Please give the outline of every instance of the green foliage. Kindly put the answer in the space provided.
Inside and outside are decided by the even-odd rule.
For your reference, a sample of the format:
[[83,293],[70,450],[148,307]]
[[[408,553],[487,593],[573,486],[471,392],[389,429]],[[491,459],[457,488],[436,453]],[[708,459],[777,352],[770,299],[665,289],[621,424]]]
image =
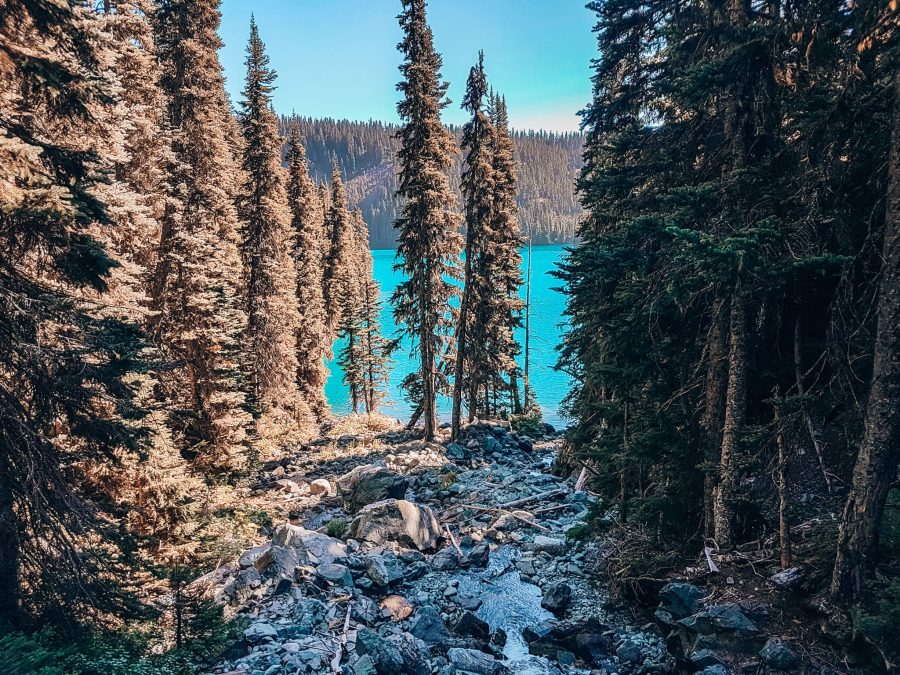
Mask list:
[[870,598],[866,603],[855,606],[851,613],[855,631],[867,641],[876,646],[884,654],[891,656],[894,661],[900,654],[900,642],[896,639],[900,632],[900,580],[895,579],[891,581],[877,581],[872,584]]
[[510,420],[511,428],[517,433],[528,436],[534,439],[538,439],[544,437],[545,429],[543,419],[540,410],[533,407],[529,407],[521,414],[512,416]]
[[343,539],[347,532],[349,527],[349,524],[345,518],[332,518],[326,525],[326,533],[331,537],[339,539]]

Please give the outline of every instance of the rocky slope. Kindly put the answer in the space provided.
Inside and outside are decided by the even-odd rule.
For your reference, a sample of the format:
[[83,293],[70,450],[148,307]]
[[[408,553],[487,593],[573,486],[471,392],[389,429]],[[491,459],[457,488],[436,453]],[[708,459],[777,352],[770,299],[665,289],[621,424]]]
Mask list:
[[707,606],[703,589],[684,583],[664,587],[656,622],[612,610],[596,567],[607,541],[580,541],[565,535],[585,519],[594,497],[551,473],[559,437],[536,442],[497,424],[470,425],[461,442],[426,444],[400,432],[325,440],[267,467],[254,491],[290,509],[291,521],[275,525],[259,545],[246,551],[239,559],[198,580],[240,623],[243,637],[213,672],[270,675],[285,673],[345,673],[349,675],[640,673],[694,671],[717,675],[734,672],[725,654],[730,650],[762,650],[753,667],[793,669],[801,659],[783,643],[765,639],[754,621],[758,608],[733,604]]

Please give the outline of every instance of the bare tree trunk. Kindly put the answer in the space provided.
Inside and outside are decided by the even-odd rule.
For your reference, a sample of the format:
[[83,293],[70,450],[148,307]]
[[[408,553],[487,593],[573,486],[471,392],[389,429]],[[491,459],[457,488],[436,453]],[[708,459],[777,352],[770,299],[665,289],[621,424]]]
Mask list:
[[0,472],[0,635],[7,628],[17,627],[20,622],[21,614],[19,573],[20,564],[19,551],[19,538],[11,482],[5,472]]
[[734,516],[734,497],[737,480],[738,435],[745,425],[746,403],[746,361],[747,357],[746,336],[745,298],[740,280],[737,281],[732,298],[730,316],[729,361],[725,416],[722,437],[719,468],[719,481],[715,492],[714,505],[714,532],[717,545],[721,547],[730,545],[733,540]]
[[466,355],[466,326],[471,292],[472,272],[472,255],[466,254],[464,278],[464,287],[461,300],[456,339],[456,360],[455,365],[451,420],[451,440],[458,440],[460,431],[464,366]]
[[776,428],[776,441],[778,452],[777,486],[779,505],[779,527],[780,561],[782,569],[790,567],[792,563],[792,546],[789,519],[787,515],[788,507],[787,491],[788,469],[788,452],[784,436],[780,407],[782,400],[779,389],[776,387],[774,394],[775,401],[774,410],[774,417]]
[[840,525],[836,560],[831,583],[831,596],[840,601],[852,601],[861,597],[868,579],[873,573],[877,554],[879,530],[888,493],[897,476],[897,468],[900,457],[900,75],[894,75],[893,125],[887,191],[882,274],[879,289],[878,321],[875,344],[872,380],[867,403],[865,431],[854,468],[852,484]]
[[727,328],[724,302],[720,302],[715,308],[707,342],[707,364],[702,425],[706,435],[705,461],[708,467],[704,477],[704,505],[703,518],[705,535],[709,538],[714,537],[714,495],[718,479],[712,472],[712,467],[719,465],[722,437],[722,428],[727,388]]
[[529,234],[528,251],[528,260],[526,276],[525,324],[524,366],[523,375],[524,402],[526,407],[530,404],[530,326],[532,263],[532,239]]
[[[832,493],[832,485],[829,473],[825,465],[822,445],[820,440],[821,436],[807,408],[806,403],[802,401],[801,410],[805,424],[816,454],[819,466],[829,493]],[[801,347],[801,320],[799,316],[795,319],[794,332],[794,359],[796,386],[801,399],[806,396],[806,392],[802,370]]]

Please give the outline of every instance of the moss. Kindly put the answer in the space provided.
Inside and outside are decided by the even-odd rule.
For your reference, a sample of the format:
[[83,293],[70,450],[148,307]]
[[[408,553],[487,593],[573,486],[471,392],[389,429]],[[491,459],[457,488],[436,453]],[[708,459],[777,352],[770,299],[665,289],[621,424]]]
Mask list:
[[349,525],[345,518],[332,518],[326,525],[326,533],[331,537],[339,539],[343,539],[349,529]]

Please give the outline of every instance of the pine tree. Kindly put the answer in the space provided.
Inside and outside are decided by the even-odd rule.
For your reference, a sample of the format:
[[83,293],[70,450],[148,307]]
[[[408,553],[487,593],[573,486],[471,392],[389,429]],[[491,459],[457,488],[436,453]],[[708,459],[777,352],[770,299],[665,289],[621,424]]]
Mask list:
[[282,144],[275,116],[270,107],[275,73],[271,68],[255,22],[252,18],[246,59],[247,73],[240,120],[244,141],[243,169],[246,177],[238,204],[245,230],[243,252],[247,273],[246,297],[248,321],[247,333],[251,360],[253,392],[260,412],[257,428],[260,438],[269,445],[297,438],[309,437],[315,430],[315,420],[307,402],[300,395],[296,379],[298,368],[296,337],[300,321],[296,297],[297,284],[293,256],[295,241],[281,167]]
[[292,215],[292,223],[296,237],[294,253],[297,281],[297,300],[300,316],[297,334],[297,382],[301,393],[321,423],[331,416],[324,390],[329,373],[323,362],[330,351],[326,330],[326,316],[323,291],[323,249],[325,249],[324,214],[317,189],[309,174],[305,151],[300,138],[298,125],[292,124],[288,142],[288,200]]
[[181,366],[165,377],[165,386],[173,403],[185,412],[172,415],[172,429],[199,467],[212,470],[232,470],[238,467],[246,448],[246,429],[250,421],[241,348],[248,318],[241,307],[242,271],[238,219],[233,200],[238,190],[234,179],[239,173],[226,135],[229,112],[217,50],[222,45],[216,33],[220,20],[218,0],[166,0],[160,3],[157,15],[157,44],[163,69],[161,83],[167,96],[166,121],[171,130],[173,156],[167,167],[172,194],[162,218],[162,233],[152,292],[154,309],[158,314],[154,330],[167,358]]
[[484,99],[488,92],[482,53],[477,64],[471,69],[462,106],[472,114],[472,119],[464,125],[462,147],[466,154],[466,170],[462,173],[461,187],[464,199],[466,232],[464,285],[456,334],[456,358],[453,397],[452,422],[452,436],[455,440],[459,435],[463,389],[467,389],[470,420],[477,412],[478,393],[482,384],[487,385],[485,378],[489,373],[486,367],[491,357],[488,333],[489,327],[491,298],[497,280],[489,277],[488,260],[494,222],[495,180],[490,143],[493,131],[490,119],[484,107]]
[[[519,368],[516,359],[521,350],[515,336],[516,329],[521,327],[524,304],[518,294],[522,285],[522,260],[520,249],[523,244],[517,213],[518,182],[515,155],[515,146],[509,132],[508,112],[505,98],[493,94],[490,107],[492,136],[491,141],[492,162],[494,174],[494,203],[491,230],[495,252],[490,277],[495,280],[494,293],[495,308],[491,341],[498,365],[493,387],[510,394],[513,412],[520,413],[522,408],[518,387]],[[503,378],[508,376],[508,384]]]
[[329,237],[328,244],[328,253],[325,264],[323,281],[328,333],[333,341],[345,323],[345,311],[352,311],[352,305],[357,296],[355,287],[358,282],[358,268],[354,267],[355,246],[354,241],[355,234],[353,220],[347,205],[347,198],[339,167],[336,161],[332,164],[331,194],[329,198],[325,229]]
[[142,414],[133,404],[133,390],[122,380],[142,367],[136,356],[143,346],[137,327],[103,314],[104,292],[116,263],[92,232],[105,231],[113,223],[97,196],[100,177],[96,169],[109,167],[110,160],[92,151],[101,120],[94,115],[98,107],[116,105],[104,89],[115,84],[102,78],[102,63],[94,31],[96,19],[78,2],[46,3],[26,1],[5,5],[0,17],[0,136],[0,164],[5,168],[0,177],[0,483],[0,629],[25,625],[24,613],[85,601],[77,611],[83,614],[111,609],[102,600],[97,576],[90,574],[101,561],[92,548],[109,533],[70,477],[79,462],[102,463],[121,450],[138,451],[141,432],[130,423]]
[[450,299],[457,293],[449,278],[456,274],[461,239],[457,231],[457,218],[452,211],[454,201],[447,175],[455,149],[452,136],[440,122],[440,111],[449,103],[444,99],[448,85],[440,78],[441,58],[434,48],[432,33],[426,22],[426,0],[404,0],[400,23],[404,36],[399,48],[406,58],[400,69],[405,79],[397,86],[404,98],[398,104],[398,113],[404,122],[398,133],[401,146],[398,152],[399,180],[397,195],[402,199],[402,211],[395,223],[398,239],[396,270],[404,272],[405,280],[398,285],[392,297],[395,319],[412,342],[420,363],[419,371],[403,384],[424,422],[426,440],[433,440],[436,429],[436,401],[438,392],[445,387],[446,377],[441,363],[448,351],[453,320]]

